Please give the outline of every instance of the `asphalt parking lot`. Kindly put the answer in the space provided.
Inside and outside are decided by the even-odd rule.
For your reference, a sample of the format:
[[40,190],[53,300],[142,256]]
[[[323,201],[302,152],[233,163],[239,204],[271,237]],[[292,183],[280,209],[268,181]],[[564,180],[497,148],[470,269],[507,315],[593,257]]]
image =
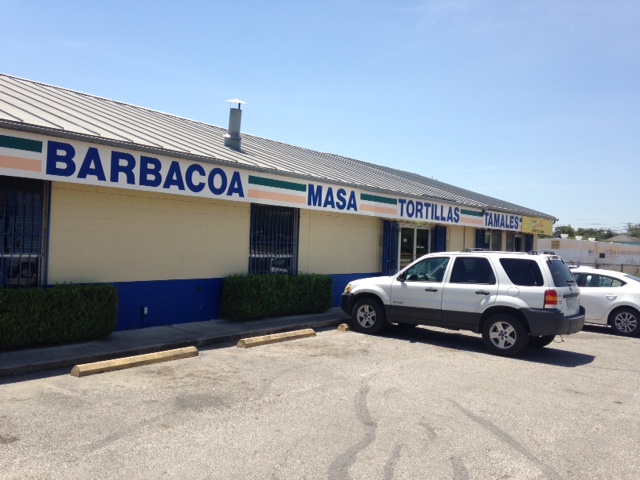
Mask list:
[[640,339],[613,336],[598,329],[589,329],[540,350],[528,350],[518,358],[500,358],[487,353],[478,335],[420,328],[408,333],[392,327],[381,338],[328,329],[313,337],[244,350],[231,345],[203,351],[196,357],[78,378],[65,371],[40,377],[21,377],[0,383],[0,477],[7,479],[42,478],[142,479],[146,478],[273,479],[640,479],[640,355]]

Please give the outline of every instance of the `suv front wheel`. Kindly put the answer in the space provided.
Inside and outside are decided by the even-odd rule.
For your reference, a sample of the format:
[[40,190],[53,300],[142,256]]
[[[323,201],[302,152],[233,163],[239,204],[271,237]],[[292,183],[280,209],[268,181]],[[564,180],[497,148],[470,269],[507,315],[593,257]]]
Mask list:
[[503,356],[513,356],[518,354],[527,344],[529,340],[529,336],[521,320],[509,314],[500,313],[489,317],[483,327],[482,334],[483,341],[488,350],[495,354]]
[[358,300],[352,312],[352,328],[356,331],[362,333],[375,334],[382,330],[387,325],[385,311],[379,301],[371,297],[368,297]]

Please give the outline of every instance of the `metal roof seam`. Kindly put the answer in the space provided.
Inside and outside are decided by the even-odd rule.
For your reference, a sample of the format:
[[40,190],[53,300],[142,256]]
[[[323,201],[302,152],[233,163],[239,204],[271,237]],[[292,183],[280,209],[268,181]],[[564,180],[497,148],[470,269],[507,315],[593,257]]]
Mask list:
[[[135,129],[127,128],[127,123],[119,121],[118,117],[107,116],[100,108],[96,109],[92,102],[91,102],[86,98],[81,99],[69,98],[64,97],[64,95],[69,95],[65,92],[53,92],[59,96],[59,102],[63,104],[72,103],[79,106],[84,102],[91,108],[93,113],[91,116],[103,119],[103,122],[113,128],[118,128],[127,133],[131,136],[149,144],[159,147],[161,147],[163,143],[155,143],[148,140],[153,139],[160,140],[152,132],[151,134],[143,133]],[[79,118],[83,121],[91,125],[100,127],[93,122],[87,119]],[[103,126],[104,129],[115,135],[119,135],[116,132]],[[75,118],[78,118],[78,114],[68,113]]]
[[39,119],[42,121],[54,126],[55,127],[59,129],[64,129],[64,127],[53,122],[41,116],[27,110],[20,106],[14,105],[7,102],[8,105],[11,105],[14,109],[22,111],[31,116]]
[[[55,113],[47,109],[40,108],[40,111],[46,113],[46,114],[63,122],[85,130],[95,135],[100,135],[99,131],[93,130],[85,125],[83,125],[63,116],[59,113]],[[7,95],[9,96],[21,104],[33,107],[33,98],[29,98],[29,101],[15,96]],[[57,112],[60,112],[57,108],[46,102],[42,103]],[[9,87],[9,89],[18,95],[25,95],[21,92],[17,92],[13,89]],[[50,121],[50,123],[60,128],[64,128],[62,126]],[[75,118],[73,115],[69,115],[73,118],[82,122],[82,119]],[[84,122],[95,127],[97,127],[89,122]],[[44,117],[39,116],[42,120],[47,121]],[[114,132],[109,132],[114,135],[118,135]],[[24,111],[29,111],[23,108],[22,108]],[[32,95],[38,96],[40,95],[34,95],[32,91]],[[33,112],[29,112],[34,116]],[[6,86],[5,91],[6,93]]]
[[15,119],[16,122],[20,122],[24,123],[24,119],[23,121],[20,117],[17,117],[3,109],[0,109],[0,113],[5,114],[3,115],[9,116]]

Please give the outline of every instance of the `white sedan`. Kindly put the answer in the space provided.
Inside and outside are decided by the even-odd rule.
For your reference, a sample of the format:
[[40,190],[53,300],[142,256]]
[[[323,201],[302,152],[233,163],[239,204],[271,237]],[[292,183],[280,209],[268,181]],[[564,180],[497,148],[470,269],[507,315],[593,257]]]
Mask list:
[[585,323],[605,325],[610,325],[617,334],[628,336],[636,336],[640,334],[640,278],[621,272],[584,267],[578,267],[571,270],[580,288],[580,302],[586,311]]

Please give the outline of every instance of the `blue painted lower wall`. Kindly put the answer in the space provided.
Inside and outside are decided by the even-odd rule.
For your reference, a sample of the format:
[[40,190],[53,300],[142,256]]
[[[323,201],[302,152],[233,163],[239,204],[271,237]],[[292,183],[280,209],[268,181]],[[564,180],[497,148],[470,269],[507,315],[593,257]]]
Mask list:
[[[119,294],[119,311],[116,331],[210,320],[220,318],[220,309],[222,296],[223,278],[207,279],[175,280],[130,282],[114,282]],[[329,275],[333,281],[333,306],[339,306],[341,295],[346,285],[354,279],[380,275],[376,273],[339,274]],[[143,313],[146,306],[147,314]]]
[[369,277],[375,276],[379,276],[382,274],[378,272],[374,273],[338,274],[329,275],[333,281],[333,307],[340,306],[341,295],[347,284],[353,280]]
[[[219,318],[223,279],[200,279],[132,282],[116,282],[112,284],[117,287],[119,295],[119,312],[116,330],[125,330],[209,320]],[[148,314],[143,314],[143,307],[148,307]]]

